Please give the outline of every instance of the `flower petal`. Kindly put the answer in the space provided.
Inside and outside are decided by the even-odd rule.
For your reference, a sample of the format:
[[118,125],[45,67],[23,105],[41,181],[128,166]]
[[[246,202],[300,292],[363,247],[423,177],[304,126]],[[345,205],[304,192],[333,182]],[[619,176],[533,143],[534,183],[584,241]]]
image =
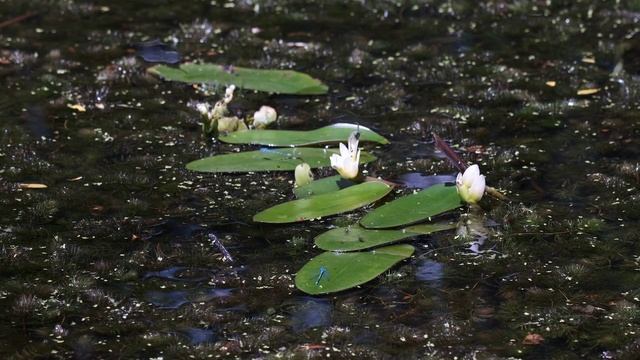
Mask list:
[[359,132],[355,131],[353,131],[350,135],[348,139],[348,148],[352,154],[355,154],[355,152],[358,148],[359,142],[359,136],[360,136]]
[[485,192],[486,182],[485,176],[480,175],[475,181],[474,181],[472,186],[469,189],[469,198],[473,201],[471,202],[476,202],[480,200],[483,196],[484,192]]
[[469,166],[465,171],[462,178],[462,182],[465,186],[470,187],[471,187],[474,182],[480,175],[480,171],[478,165],[474,164],[474,165]]
[[350,152],[348,148],[342,143],[339,144],[340,156],[343,157],[348,157],[350,156]]
[[334,169],[338,169],[342,164],[342,158],[340,155],[336,154],[332,154],[330,157],[330,159],[331,167]]

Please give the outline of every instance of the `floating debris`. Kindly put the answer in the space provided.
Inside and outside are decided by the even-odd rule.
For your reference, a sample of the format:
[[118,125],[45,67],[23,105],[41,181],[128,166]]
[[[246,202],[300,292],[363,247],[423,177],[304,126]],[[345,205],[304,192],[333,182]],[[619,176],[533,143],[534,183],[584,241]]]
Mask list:
[[525,336],[525,337],[522,342],[522,344],[527,345],[537,345],[541,344],[544,340],[543,336],[539,334],[534,333],[530,333]]
[[577,95],[584,96],[595,94],[599,92],[601,90],[598,88],[583,88],[585,89],[580,89],[577,91]]
[[86,108],[85,105],[78,103],[76,104],[67,104],[67,107],[73,110],[75,110],[79,112],[86,112]]
[[20,183],[18,186],[19,188],[24,189],[45,189],[49,187],[45,184],[39,183]]

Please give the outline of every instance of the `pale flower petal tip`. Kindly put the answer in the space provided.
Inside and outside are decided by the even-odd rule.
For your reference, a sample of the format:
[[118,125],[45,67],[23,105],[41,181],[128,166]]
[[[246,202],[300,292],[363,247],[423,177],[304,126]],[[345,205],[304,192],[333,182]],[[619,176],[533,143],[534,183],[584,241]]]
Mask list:
[[458,193],[464,201],[470,204],[475,204],[483,197],[486,186],[486,181],[485,176],[481,175],[478,165],[471,165],[465,170],[464,174],[458,174],[456,178],[456,185]]
[[468,187],[472,186],[473,182],[477,179],[480,174],[479,166],[475,164],[470,166],[465,170],[465,171],[462,177],[462,183]]
[[337,154],[333,154],[330,156],[330,160],[331,166],[332,168],[337,170],[341,163],[341,156]]

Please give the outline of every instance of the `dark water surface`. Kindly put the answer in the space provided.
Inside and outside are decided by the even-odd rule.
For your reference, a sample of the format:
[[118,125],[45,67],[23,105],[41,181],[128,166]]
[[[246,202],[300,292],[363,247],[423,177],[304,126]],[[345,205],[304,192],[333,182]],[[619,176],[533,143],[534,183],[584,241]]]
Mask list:
[[[0,0],[0,22],[31,12],[34,16],[0,27],[0,335],[0,358],[294,358],[637,359],[640,351],[640,157],[640,38],[640,4],[636,1],[351,1],[347,2],[259,1],[146,1]],[[293,274],[317,252],[311,239],[333,225],[355,222],[365,212],[284,227],[253,224],[250,216],[270,205],[291,198],[292,173],[204,175],[184,170],[184,163],[204,156],[243,149],[203,138],[199,115],[188,103],[217,100],[188,85],[164,82],[144,72],[150,64],[134,54],[147,41],[147,60],[176,59],[175,49],[184,61],[199,60],[241,66],[299,69],[324,80],[332,89],[326,97],[274,96],[241,90],[231,106],[241,116],[267,103],[281,113],[280,128],[309,129],[336,122],[356,122],[375,129],[392,140],[392,145],[371,148],[380,159],[367,167],[369,174],[414,184],[435,183],[456,173],[432,145],[431,131],[454,144],[467,161],[480,164],[490,184],[506,192],[512,202],[485,201],[490,233],[479,254],[465,250],[469,246],[452,232],[415,238],[416,255],[366,286],[332,296],[309,297],[294,288]],[[207,237],[213,232],[235,259],[226,263]],[[47,189],[21,189],[20,183],[44,183]],[[579,90],[597,89],[594,95],[578,95]],[[333,174],[326,168],[315,176]]]

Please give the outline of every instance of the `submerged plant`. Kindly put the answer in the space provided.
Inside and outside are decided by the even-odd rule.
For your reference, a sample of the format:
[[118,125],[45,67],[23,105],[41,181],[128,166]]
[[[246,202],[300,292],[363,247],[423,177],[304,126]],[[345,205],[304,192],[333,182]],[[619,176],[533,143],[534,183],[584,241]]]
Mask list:
[[275,109],[269,106],[262,106],[259,110],[254,113],[253,118],[248,118],[244,120],[236,116],[230,116],[228,108],[228,104],[233,100],[234,92],[236,88],[233,84],[226,88],[224,97],[216,103],[213,107],[206,103],[197,103],[195,107],[206,120],[202,125],[204,134],[223,134],[247,130],[249,129],[248,124],[257,129],[264,129],[270,124],[276,121],[277,117],[277,113]]
[[211,108],[209,104],[203,103],[199,103],[196,107],[199,112],[204,116],[206,120],[203,124],[203,131],[205,134],[209,134],[217,132],[226,132],[246,129],[246,125],[238,118],[234,116],[228,116],[228,104],[233,100],[233,96],[235,89],[235,85],[231,85],[226,88],[224,97]]

